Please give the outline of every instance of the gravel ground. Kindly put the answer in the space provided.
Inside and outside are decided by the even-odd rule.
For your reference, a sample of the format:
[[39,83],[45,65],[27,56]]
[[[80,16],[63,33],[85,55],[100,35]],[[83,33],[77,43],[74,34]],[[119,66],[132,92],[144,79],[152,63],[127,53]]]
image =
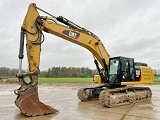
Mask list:
[[53,83],[39,84],[39,90],[40,100],[46,104],[51,106],[59,110],[60,112],[56,114],[52,114],[44,116],[41,116],[29,118],[20,113],[19,109],[15,106],[14,101],[16,97],[16,96],[13,91],[21,86],[17,84],[19,83],[13,84],[0,84],[0,120],[107,120],[141,120],[160,120],[160,114],[159,116],[160,108],[160,101],[159,103],[160,97],[160,85],[149,85],[153,93],[151,101],[144,102],[140,103],[117,107],[113,108],[106,108],[99,104],[99,101],[96,101],[82,102],[77,98],[76,93],[79,88],[97,86],[97,84],[91,83]]
[[[44,84],[40,84],[38,85],[39,89],[39,91],[40,95],[42,93],[47,93],[57,91],[64,91],[77,90],[81,88],[88,87],[98,86],[96,85],[98,84],[90,83],[42,83]],[[3,84],[5,83],[2,84],[1,82],[0,87],[0,91],[2,91],[4,92],[0,92],[0,95],[4,95],[13,94],[13,92],[14,90],[19,88],[21,86],[18,84],[14,84],[16,83],[10,84],[5,84],[7,83]]]

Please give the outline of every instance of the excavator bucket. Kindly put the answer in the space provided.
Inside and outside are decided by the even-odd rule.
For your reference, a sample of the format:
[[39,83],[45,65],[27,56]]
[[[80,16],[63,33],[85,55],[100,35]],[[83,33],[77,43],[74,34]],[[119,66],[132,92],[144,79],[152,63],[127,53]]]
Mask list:
[[16,106],[20,109],[21,112],[27,116],[38,116],[42,115],[51,114],[58,112],[57,110],[47,105],[46,105],[39,100],[38,91],[38,87],[37,85],[35,86],[26,87],[22,86],[24,87],[21,86],[18,90],[14,91],[16,92],[14,93],[18,95],[15,101]]

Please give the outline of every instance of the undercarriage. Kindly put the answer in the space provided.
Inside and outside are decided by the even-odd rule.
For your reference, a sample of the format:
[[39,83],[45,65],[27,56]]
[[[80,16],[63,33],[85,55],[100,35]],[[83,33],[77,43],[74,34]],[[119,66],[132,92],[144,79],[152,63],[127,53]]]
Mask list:
[[144,87],[126,86],[120,86],[117,88],[112,87],[107,85],[103,85],[101,86],[90,88],[83,88],[79,89],[77,95],[80,100],[83,101],[97,100],[99,99],[100,104],[101,104],[106,107],[115,107],[130,104],[140,102],[146,101],[151,99],[152,95],[151,89],[148,87]]

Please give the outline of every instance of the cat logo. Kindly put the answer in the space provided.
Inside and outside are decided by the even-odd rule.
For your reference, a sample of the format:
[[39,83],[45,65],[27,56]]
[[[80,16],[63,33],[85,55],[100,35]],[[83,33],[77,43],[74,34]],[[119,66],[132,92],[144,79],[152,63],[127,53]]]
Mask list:
[[77,34],[75,32],[71,31],[69,31],[69,36],[75,38],[76,38]]
[[80,35],[80,33],[73,31],[68,30],[64,30],[62,33],[75,39],[78,39]]

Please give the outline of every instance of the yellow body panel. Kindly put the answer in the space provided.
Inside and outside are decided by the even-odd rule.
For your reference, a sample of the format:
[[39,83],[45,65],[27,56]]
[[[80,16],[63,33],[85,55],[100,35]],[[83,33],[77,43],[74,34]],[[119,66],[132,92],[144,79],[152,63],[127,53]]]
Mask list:
[[[136,80],[127,82],[121,82],[121,85],[129,85],[144,84],[153,84],[154,82],[154,76],[153,71],[151,67],[140,66],[140,73],[138,73],[136,74],[141,74],[140,78],[137,82]],[[94,83],[102,84],[102,81],[99,75],[94,75],[93,80]]]
[[94,75],[93,80],[94,83],[102,84],[102,79],[101,81],[100,75]]
[[151,67],[140,66],[140,73],[141,75],[139,80],[137,81],[125,82],[121,82],[122,85],[127,85],[142,84],[153,84],[154,82],[154,78],[153,71]]

